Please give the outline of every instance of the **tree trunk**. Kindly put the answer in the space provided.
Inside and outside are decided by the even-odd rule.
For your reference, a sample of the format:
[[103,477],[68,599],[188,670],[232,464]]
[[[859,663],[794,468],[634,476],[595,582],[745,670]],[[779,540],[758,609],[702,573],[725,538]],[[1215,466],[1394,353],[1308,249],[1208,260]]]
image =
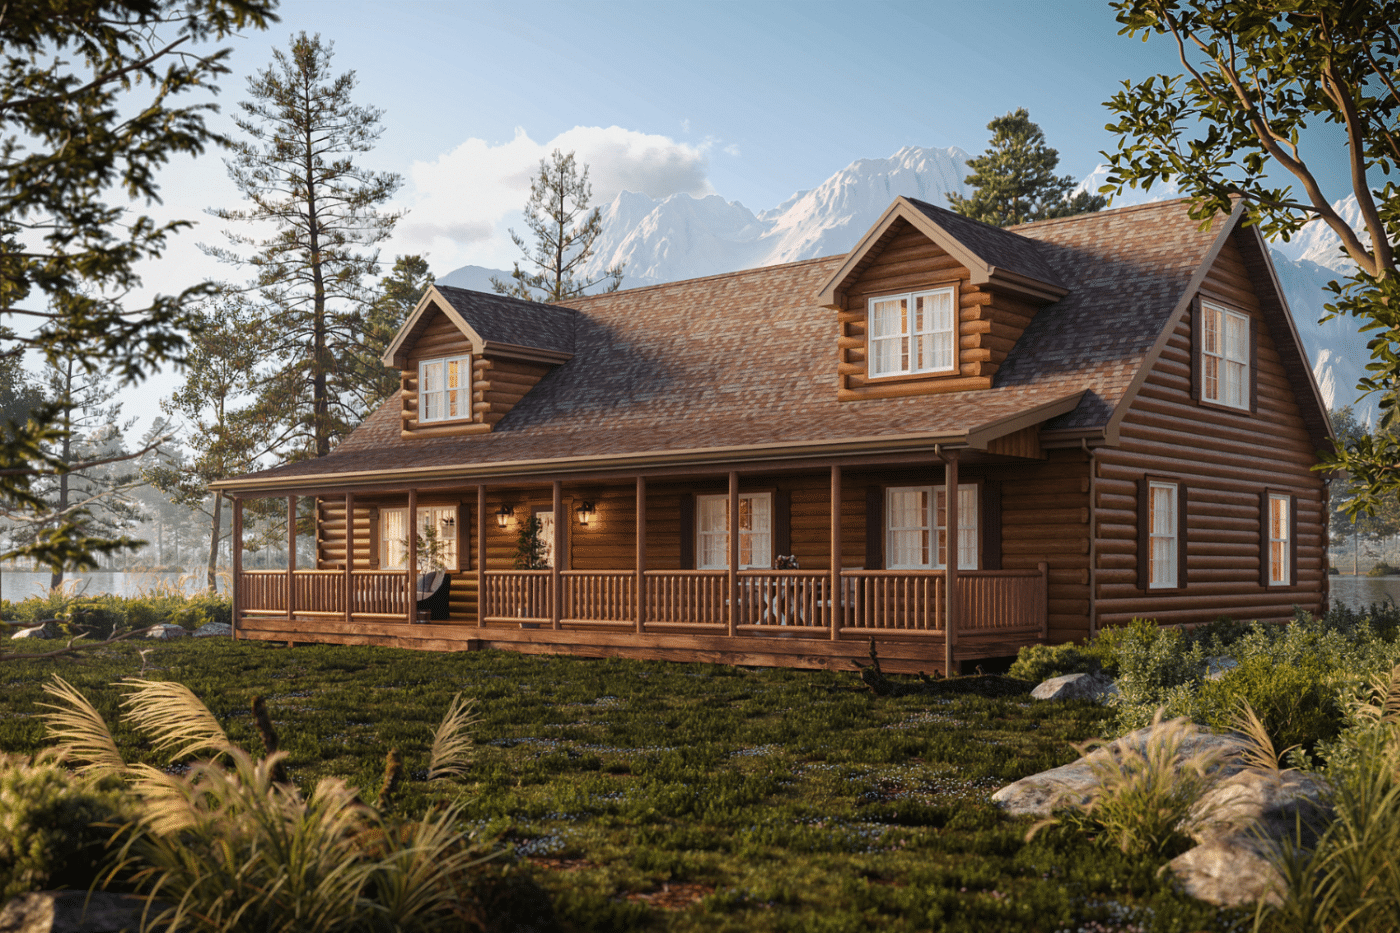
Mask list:
[[216,494],[213,501],[210,545],[207,566],[207,584],[208,592],[212,595],[217,595],[217,583],[216,572],[221,520],[221,496]]

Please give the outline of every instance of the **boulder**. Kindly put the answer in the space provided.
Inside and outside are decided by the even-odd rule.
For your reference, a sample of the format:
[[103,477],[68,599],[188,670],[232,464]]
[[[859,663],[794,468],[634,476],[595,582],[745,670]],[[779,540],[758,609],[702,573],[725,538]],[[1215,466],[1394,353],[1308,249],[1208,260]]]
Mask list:
[[[1093,768],[1096,761],[1107,761],[1116,747],[1135,747],[1142,750],[1155,727],[1149,726],[1124,736],[1070,764],[1022,779],[997,791],[991,799],[1010,815],[1049,816],[1056,807],[1085,806],[1097,781]],[[1216,773],[1223,778],[1239,772],[1244,767],[1240,754],[1246,743],[1239,736],[1218,735],[1192,726],[1192,731],[1183,742],[1179,753],[1181,758],[1189,758],[1207,749],[1220,749],[1226,756]]]
[[1215,656],[1206,659],[1207,669],[1205,679],[1213,681],[1219,680],[1229,672],[1238,666],[1238,661],[1228,656]]
[[181,626],[169,623],[161,623],[151,627],[145,636],[147,639],[164,640],[172,640],[188,636],[187,631]]
[[1039,700],[1089,700],[1102,703],[1109,697],[1116,694],[1117,690],[1111,679],[1100,673],[1075,673],[1049,679],[1036,686],[1031,693],[1032,698]]
[[56,623],[51,620],[47,620],[38,625],[20,629],[11,636],[12,639],[51,639],[59,637],[61,633]]
[[141,916],[146,902],[139,897],[102,891],[66,890],[30,892],[11,899],[0,912],[0,933],[118,933],[123,930],[133,933],[140,929]]
[[194,637],[214,637],[218,636],[227,637],[232,637],[232,627],[230,624],[221,622],[209,622],[197,629],[193,634]]
[[1216,784],[1197,804],[1192,835],[1201,844],[1169,862],[1169,867],[1186,894],[1219,906],[1231,907],[1257,903],[1261,899],[1277,904],[1282,880],[1269,858],[1284,842],[1296,842],[1301,828],[1303,845],[1315,845],[1317,832],[1332,816],[1325,802],[1328,787],[1318,776],[1295,771],[1276,773],[1251,769],[1236,773]]

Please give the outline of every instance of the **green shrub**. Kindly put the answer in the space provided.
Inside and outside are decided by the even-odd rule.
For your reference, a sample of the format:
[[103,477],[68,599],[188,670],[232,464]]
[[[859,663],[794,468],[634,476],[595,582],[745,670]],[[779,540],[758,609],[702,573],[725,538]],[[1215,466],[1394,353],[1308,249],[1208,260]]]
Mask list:
[[53,755],[35,760],[0,755],[0,903],[31,890],[46,888],[88,888],[102,871],[108,838],[131,817],[130,807],[124,801],[121,781],[113,777],[91,780],[73,776]]
[[1207,724],[1218,731],[1228,731],[1241,700],[1247,701],[1263,724],[1276,749],[1280,751],[1292,746],[1315,747],[1318,742],[1334,738],[1342,727],[1343,715],[1338,696],[1337,673],[1326,661],[1316,655],[1289,662],[1281,662],[1269,654],[1261,653],[1247,658],[1218,680],[1205,682],[1199,689],[1197,703]]
[[1124,732],[1143,727],[1151,722],[1158,710],[1165,710],[1166,715],[1195,717],[1195,688],[1203,677],[1205,661],[1203,646],[1199,642],[1192,644],[1182,630],[1159,626],[1154,620],[1134,619],[1126,626],[1108,629],[1101,632],[1094,646],[1106,671],[1115,677],[1120,694],[1113,700],[1119,728]]
[[183,605],[172,613],[168,620],[192,631],[212,622],[232,624],[232,603],[229,597],[202,592],[188,598]]
[[1383,561],[1377,563],[1367,572],[1367,576],[1372,577],[1400,575],[1400,567]]
[[1097,654],[1076,643],[1064,643],[1057,646],[1035,644],[1022,647],[1008,671],[1009,677],[1037,684],[1051,678],[1074,673],[1092,673],[1100,670],[1101,664]]

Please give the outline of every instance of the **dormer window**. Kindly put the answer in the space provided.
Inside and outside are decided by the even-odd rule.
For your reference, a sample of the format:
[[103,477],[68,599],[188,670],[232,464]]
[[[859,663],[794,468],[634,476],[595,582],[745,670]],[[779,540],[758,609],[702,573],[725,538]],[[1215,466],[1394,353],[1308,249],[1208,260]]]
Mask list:
[[868,303],[870,377],[879,377],[956,371],[957,365],[955,348],[956,322],[953,306],[954,289],[950,286],[933,290],[871,298]]
[[419,420],[423,423],[462,419],[467,419],[472,416],[471,395],[470,389],[472,366],[470,355],[450,358],[423,361],[419,362]]

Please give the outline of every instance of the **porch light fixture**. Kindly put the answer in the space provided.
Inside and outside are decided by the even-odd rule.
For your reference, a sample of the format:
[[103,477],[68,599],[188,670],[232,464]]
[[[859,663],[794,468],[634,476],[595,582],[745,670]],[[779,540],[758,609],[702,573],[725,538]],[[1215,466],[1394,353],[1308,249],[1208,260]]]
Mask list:
[[513,508],[507,505],[503,505],[496,513],[497,522],[499,527],[503,529],[506,528],[510,519],[513,515]]
[[581,526],[587,527],[590,523],[591,519],[595,513],[595,507],[593,503],[585,501],[578,506],[577,510],[578,521]]

